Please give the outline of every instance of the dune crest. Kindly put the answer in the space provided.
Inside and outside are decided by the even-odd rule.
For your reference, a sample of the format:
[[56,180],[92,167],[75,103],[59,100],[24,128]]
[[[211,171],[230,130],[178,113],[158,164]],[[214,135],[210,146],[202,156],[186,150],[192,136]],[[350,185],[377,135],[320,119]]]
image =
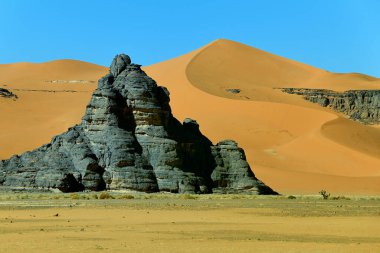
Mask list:
[[[325,188],[334,192],[347,193],[376,194],[380,193],[380,160],[376,153],[378,146],[375,141],[369,141],[380,133],[376,127],[367,126],[351,121],[341,114],[304,100],[299,96],[286,94],[274,88],[295,87],[336,90],[341,91],[352,89],[373,89],[380,88],[380,79],[361,74],[351,73],[347,74],[333,73],[268,53],[242,44],[227,40],[217,40],[209,45],[177,58],[146,67],[145,71],[160,83],[166,84],[171,91],[173,114],[180,118],[189,115],[198,119],[202,127],[202,131],[208,134],[214,142],[223,135],[233,137],[245,148],[248,160],[252,163],[256,173],[266,182],[282,192],[316,193],[321,189]],[[234,89],[238,92],[231,92],[227,90]]]

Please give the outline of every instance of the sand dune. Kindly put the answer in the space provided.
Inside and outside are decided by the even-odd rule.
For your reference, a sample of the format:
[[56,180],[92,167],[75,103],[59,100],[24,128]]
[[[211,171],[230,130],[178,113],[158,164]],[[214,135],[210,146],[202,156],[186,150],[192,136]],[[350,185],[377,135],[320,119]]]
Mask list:
[[[321,88],[340,91],[350,89],[380,89],[380,80],[366,75],[354,73],[347,74],[333,73],[271,54],[251,47],[227,40],[218,40],[206,46],[182,56],[144,68],[159,84],[168,87],[171,94],[171,105],[174,115],[180,120],[189,117],[196,119],[199,123],[203,132],[214,142],[228,138],[236,139],[246,151],[247,157],[256,175],[279,192],[288,193],[315,193],[322,189],[326,189],[334,193],[373,194],[380,194],[380,145],[377,141],[380,136],[380,128],[363,125],[352,121],[330,110],[304,100],[298,96],[286,94],[275,88],[288,87]],[[70,126],[79,122],[92,91],[96,86],[96,80],[107,72],[107,68],[79,61],[64,60],[38,64],[23,63],[0,65],[0,86],[9,89],[20,97],[15,101],[0,98],[0,108],[2,115],[0,126],[0,158],[6,158],[13,154],[29,150],[49,141],[53,135],[63,132]],[[226,89],[239,89],[241,93],[231,93]]]
[[[186,68],[186,73],[189,81],[198,88],[212,94],[224,97],[228,97],[258,100],[266,100],[273,101],[279,99],[272,96],[267,97],[263,97],[261,93],[267,89],[288,87],[301,88],[312,88],[327,89],[339,91],[354,89],[371,89],[380,88],[380,79],[375,78],[367,75],[355,73],[344,74],[338,73],[333,73],[291,60],[268,53],[242,44],[227,40],[218,40],[206,46],[195,55],[188,64]],[[241,89],[242,93],[237,96],[231,96],[225,89]]]
[[[18,100],[0,99],[0,109],[2,118],[0,122],[0,159],[4,159],[14,154],[18,154],[35,148],[50,141],[52,137],[64,131],[69,127],[79,122],[84,112],[92,92],[95,88],[98,79],[108,71],[105,67],[79,61],[69,60],[61,60],[37,64],[27,63],[5,64],[0,64],[0,86],[11,90],[18,96]],[[54,80],[80,81],[87,81],[83,83],[53,83]]]
[[[380,129],[353,122],[330,110],[305,101],[299,97],[286,94],[272,88],[289,87],[322,88],[334,90],[361,89],[371,89],[380,88],[380,79],[360,74],[336,74],[267,53],[235,42],[224,40],[217,40],[209,45],[183,56],[145,68],[148,73],[161,84],[168,86],[172,96],[171,104],[175,115],[180,118],[193,117],[200,123],[201,129],[215,142],[223,138],[235,138],[245,150],[257,176],[281,192],[317,192],[321,189],[325,188],[334,192],[349,193],[365,193],[376,194],[380,193],[380,161],[377,152],[380,146],[376,141]],[[241,93],[233,94],[225,89],[240,89]]]

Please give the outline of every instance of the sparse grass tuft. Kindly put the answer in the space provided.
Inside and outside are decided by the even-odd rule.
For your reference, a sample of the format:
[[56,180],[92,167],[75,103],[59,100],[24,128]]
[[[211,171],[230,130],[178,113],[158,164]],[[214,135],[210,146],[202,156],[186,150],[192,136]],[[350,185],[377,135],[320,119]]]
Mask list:
[[126,194],[124,194],[120,196],[119,195],[118,199],[133,199],[136,198],[132,195]]
[[350,198],[349,197],[341,196],[335,196],[330,198],[333,200],[350,200]]
[[99,199],[115,199],[112,195],[107,192],[103,192],[99,195]]
[[80,198],[79,194],[75,193],[71,193],[70,196],[71,199],[76,200],[80,199]]
[[193,195],[189,194],[184,194],[180,196],[182,199],[197,199],[197,197]]

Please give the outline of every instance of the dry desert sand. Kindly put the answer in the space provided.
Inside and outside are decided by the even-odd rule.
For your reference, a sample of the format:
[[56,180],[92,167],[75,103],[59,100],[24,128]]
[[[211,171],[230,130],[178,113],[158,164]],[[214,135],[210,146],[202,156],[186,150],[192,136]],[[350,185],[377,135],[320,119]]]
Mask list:
[[[380,79],[356,73],[346,74],[333,73],[271,54],[242,44],[227,40],[217,40],[199,49],[174,59],[143,68],[159,84],[167,87],[171,94],[171,105],[174,115],[180,120],[189,117],[196,119],[201,127],[202,132],[215,143],[220,140],[229,138],[234,139],[244,148],[251,166],[257,177],[280,193],[316,193],[323,188],[335,193],[376,195],[380,193],[380,127],[370,126],[351,121],[343,115],[303,100],[300,96],[286,94],[274,88],[287,87],[320,88],[341,91],[352,89],[380,89]],[[6,88],[18,95],[18,100],[0,98],[1,121],[0,126],[0,159],[35,148],[50,141],[51,137],[64,131],[74,124],[79,122],[98,79],[107,72],[107,68],[84,62],[69,60],[60,60],[38,64],[27,63],[5,64],[0,65],[0,87]],[[225,89],[241,89],[239,94],[228,93]]]
[[115,199],[93,199],[93,192],[76,195],[64,194],[13,194],[0,196],[0,251],[4,253],[23,252],[137,252],[219,252],[353,252],[380,252],[380,199],[361,199],[323,200],[317,197],[298,197],[292,200],[282,197],[228,196],[156,194],[135,194],[133,199],[120,199],[128,195],[112,193]]

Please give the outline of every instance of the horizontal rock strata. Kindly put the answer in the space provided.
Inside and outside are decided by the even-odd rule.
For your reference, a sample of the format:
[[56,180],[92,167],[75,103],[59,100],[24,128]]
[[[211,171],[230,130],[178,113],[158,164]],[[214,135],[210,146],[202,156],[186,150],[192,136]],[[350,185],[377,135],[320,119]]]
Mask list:
[[282,91],[291,94],[301,95],[305,99],[311,102],[316,103],[324,107],[328,107],[334,110],[342,113],[346,115],[351,119],[366,124],[380,124],[380,90],[350,90],[343,92],[337,92],[329,90],[321,89],[288,88],[283,88]]

